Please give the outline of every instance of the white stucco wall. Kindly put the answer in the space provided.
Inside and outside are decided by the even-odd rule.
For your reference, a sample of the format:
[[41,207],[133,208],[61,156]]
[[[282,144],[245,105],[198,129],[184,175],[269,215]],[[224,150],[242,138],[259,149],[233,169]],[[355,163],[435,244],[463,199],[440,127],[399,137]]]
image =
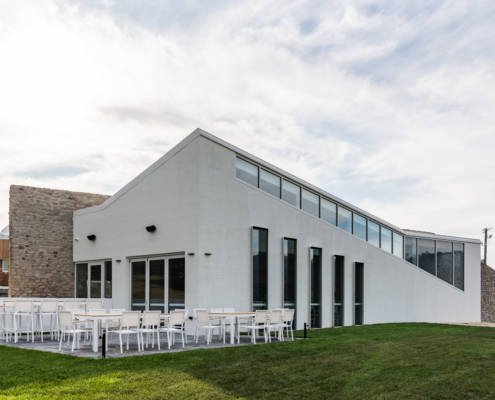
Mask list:
[[[252,274],[251,229],[255,226],[269,229],[268,273],[269,277],[268,308],[282,307],[282,284],[283,272],[282,243],[284,237],[297,238],[297,319],[299,328],[309,320],[309,247],[318,247],[323,249],[322,280],[322,327],[333,325],[333,260],[335,255],[345,256],[345,325],[353,325],[353,271],[355,262],[364,262],[364,323],[420,321],[433,322],[480,322],[480,271],[479,244],[465,244],[465,292],[461,291],[422,270],[245,183],[235,179],[235,151],[200,135],[190,135],[183,141],[103,205],[75,212],[74,219],[74,237],[81,240],[74,243],[74,262],[113,259],[113,291],[112,308],[130,308],[130,257],[184,253],[186,265],[186,307],[192,312],[192,308],[233,307],[240,311],[250,311],[252,299]],[[158,228],[154,234],[146,232],[145,227],[152,224]],[[94,233],[98,239],[91,243],[85,237]]]

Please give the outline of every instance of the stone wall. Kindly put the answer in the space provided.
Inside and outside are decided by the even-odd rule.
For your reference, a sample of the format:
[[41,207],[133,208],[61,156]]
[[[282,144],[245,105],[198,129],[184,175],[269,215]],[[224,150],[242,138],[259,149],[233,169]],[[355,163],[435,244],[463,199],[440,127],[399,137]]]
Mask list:
[[495,322],[495,270],[483,263],[481,265],[481,322]]
[[110,196],[78,192],[12,185],[10,189],[9,223],[10,235],[10,250],[9,297],[74,297],[73,234],[73,211],[101,204]]

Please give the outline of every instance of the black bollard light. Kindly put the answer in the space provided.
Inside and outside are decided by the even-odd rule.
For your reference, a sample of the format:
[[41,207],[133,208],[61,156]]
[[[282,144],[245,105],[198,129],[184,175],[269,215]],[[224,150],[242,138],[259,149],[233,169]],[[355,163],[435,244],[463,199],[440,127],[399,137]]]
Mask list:
[[101,337],[100,337],[102,340],[102,357],[105,358],[106,358],[106,333],[103,333]]
[[307,323],[304,323],[304,339],[308,338],[307,337]]

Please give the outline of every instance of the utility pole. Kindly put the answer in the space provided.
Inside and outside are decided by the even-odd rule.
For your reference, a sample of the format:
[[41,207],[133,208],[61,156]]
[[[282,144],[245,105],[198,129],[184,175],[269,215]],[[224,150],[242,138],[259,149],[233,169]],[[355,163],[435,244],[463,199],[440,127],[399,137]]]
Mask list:
[[483,231],[485,236],[484,237],[484,261],[485,265],[489,265],[487,263],[487,242],[492,236],[493,235],[488,236],[488,231],[492,229],[493,228],[484,228]]

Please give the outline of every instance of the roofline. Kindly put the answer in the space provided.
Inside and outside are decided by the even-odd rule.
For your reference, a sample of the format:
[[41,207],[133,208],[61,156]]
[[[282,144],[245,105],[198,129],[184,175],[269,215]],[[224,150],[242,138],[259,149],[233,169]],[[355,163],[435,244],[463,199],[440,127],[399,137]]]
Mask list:
[[290,179],[292,181],[311,190],[324,197],[350,209],[360,214],[405,236],[430,239],[459,241],[478,244],[483,243],[478,239],[467,238],[443,235],[421,233],[404,230],[374,215],[307,182],[263,160],[219,138],[199,128],[197,128],[169,151],[150,166],[102,204],[96,206],[74,211],[74,217],[101,211],[105,209],[115,201],[140,182],[197,138],[201,136],[235,152],[235,153],[253,161],[262,166]]

